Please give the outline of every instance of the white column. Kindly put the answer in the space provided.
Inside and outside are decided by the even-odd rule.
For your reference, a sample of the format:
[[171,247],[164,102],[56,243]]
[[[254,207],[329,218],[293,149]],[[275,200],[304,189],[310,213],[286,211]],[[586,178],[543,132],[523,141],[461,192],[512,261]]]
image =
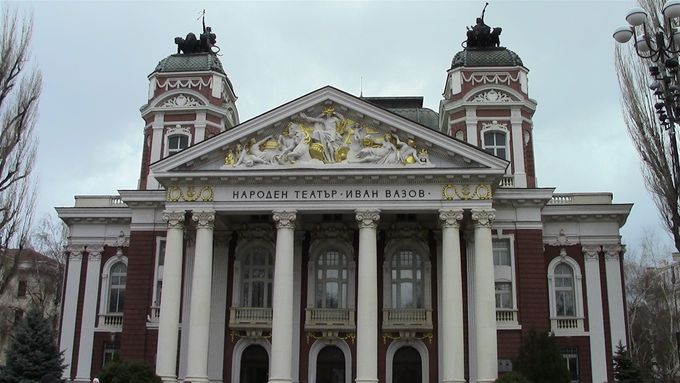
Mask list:
[[178,334],[181,288],[183,244],[184,229],[183,225],[185,212],[166,211],[163,215],[163,219],[167,222],[166,249],[163,276],[163,289],[161,297],[156,360],[156,374],[165,382],[177,382],[177,364]]
[[494,271],[492,245],[491,228],[495,215],[494,209],[484,210],[472,209],[472,218],[475,223],[474,228],[474,285],[476,330],[474,340],[476,344],[477,382],[494,382],[498,376],[497,338],[495,298]]
[[[85,289],[82,314],[78,360],[76,376],[76,381],[89,382],[91,378],[92,355],[94,339],[94,332],[97,313],[97,301],[98,297],[101,263],[101,253],[104,251],[102,246],[87,246],[88,258],[88,265],[86,275]],[[106,289],[106,286],[101,287]]]
[[585,268],[587,300],[590,346],[592,377],[592,383],[598,383],[607,382],[607,361],[605,343],[604,324],[599,259],[599,253],[600,246],[583,246],[583,250],[585,258]]
[[[164,113],[156,113],[154,116],[154,120],[152,124],[152,133],[151,144],[150,163],[153,163],[161,159],[162,154],[161,150],[164,142]],[[147,189],[158,189],[159,185],[155,178],[150,173],[147,178]],[[155,79],[151,81],[155,83]]]
[[443,366],[441,366],[442,382],[465,382],[464,373],[464,340],[462,282],[462,271],[460,241],[460,222],[463,217],[463,210],[449,210],[441,209],[439,213],[442,227],[442,269],[441,273],[443,277],[441,283],[441,319],[440,330],[442,334],[442,341],[439,346],[442,353]]
[[466,115],[465,119],[466,125],[466,132],[467,142],[475,146],[481,145],[478,141],[478,119],[476,113],[476,109],[471,107],[467,107],[466,110]]
[[518,107],[511,110],[511,130],[513,159],[514,175],[514,187],[523,188],[527,187],[527,182],[525,166],[524,149],[522,126],[523,119],[521,114],[521,110]]
[[189,327],[187,376],[184,382],[208,382],[208,354],[211,296],[213,249],[213,229],[215,215],[214,211],[194,211],[191,218],[196,224],[196,242],[190,304],[190,322]]
[[294,305],[294,232],[296,216],[296,210],[273,211],[273,219],[276,223],[277,231],[274,271],[273,302],[272,337],[269,382],[292,382],[293,323],[294,317],[293,309]]
[[72,360],[74,348],[76,315],[82,260],[82,253],[85,247],[79,246],[68,247],[69,256],[66,286],[63,305],[63,316],[61,324],[61,329],[59,345],[59,350],[63,352],[65,368],[62,376],[65,380],[70,378]]
[[380,215],[380,211],[376,209],[360,209],[355,212],[359,227],[358,276],[357,328],[357,358],[356,383],[373,383],[378,382],[377,342],[378,334],[378,295],[377,272],[377,228]]
[[618,245],[608,245],[604,246],[607,289],[609,308],[609,317],[612,347],[612,352],[615,352],[619,342],[625,347],[627,347],[626,330],[625,325],[624,296],[621,272],[620,254],[623,250],[623,246]]

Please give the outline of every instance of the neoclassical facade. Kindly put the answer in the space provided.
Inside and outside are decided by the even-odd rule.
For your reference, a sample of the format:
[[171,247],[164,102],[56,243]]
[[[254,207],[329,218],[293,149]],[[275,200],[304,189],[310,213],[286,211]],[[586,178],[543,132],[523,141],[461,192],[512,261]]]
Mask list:
[[60,339],[70,381],[89,382],[114,355],[149,362],[164,382],[490,382],[511,369],[523,336],[531,329],[554,332],[574,382],[612,382],[612,354],[618,342],[627,343],[620,229],[630,212],[631,204],[614,204],[610,193],[555,194],[553,187],[538,187],[534,168],[532,118],[537,103],[529,97],[528,71],[517,54],[505,48],[476,43],[457,53],[445,77],[445,88],[438,113],[423,107],[423,97],[357,97],[332,87],[321,88],[244,122],[239,122],[234,89],[217,56],[208,51],[175,54],[163,59],[149,77],[148,103],[141,107],[144,141],[139,187],[110,196],[77,196],[75,206],[56,208],[71,232]]

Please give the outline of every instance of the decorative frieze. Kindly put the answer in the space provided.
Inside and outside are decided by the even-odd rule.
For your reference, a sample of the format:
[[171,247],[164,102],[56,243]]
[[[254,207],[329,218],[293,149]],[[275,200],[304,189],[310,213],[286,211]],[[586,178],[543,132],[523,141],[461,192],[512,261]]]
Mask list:
[[189,95],[181,94],[170,98],[163,102],[161,107],[166,108],[175,108],[194,107],[201,106],[204,104],[195,98]]
[[482,227],[491,228],[495,219],[495,210],[491,209],[487,210],[476,209],[472,209],[472,219],[475,223],[475,227]]
[[447,184],[442,187],[442,198],[446,200],[452,200],[456,199],[465,200],[486,200],[492,198],[492,190],[490,185],[486,184],[480,184],[476,185],[472,184]]
[[166,191],[166,200],[170,202],[178,202],[182,201],[189,202],[194,202],[198,201],[207,202],[212,202],[214,198],[214,192],[212,187],[208,185],[202,186],[186,185],[188,186],[170,186]]
[[155,86],[164,90],[167,91],[171,89],[188,89],[195,88],[200,90],[204,87],[211,87],[212,83],[212,76],[206,80],[199,77],[191,77],[189,78],[169,79],[165,79],[161,82],[160,80],[156,79],[151,81],[155,81]]
[[241,229],[238,232],[238,236],[239,242],[248,242],[253,240],[257,240],[274,241],[274,232],[272,228],[271,224],[257,223],[255,224],[249,224],[243,225]]
[[509,73],[501,72],[474,72],[466,76],[465,72],[462,75],[464,82],[472,83],[472,85],[481,84],[504,84],[510,86],[512,82],[516,82],[520,80],[520,76],[518,72],[513,78]]
[[487,91],[479,93],[471,99],[472,102],[485,103],[504,103],[517,101],[507,93],[499,90],[492,89]]
[[276,224],[277,229],[290,229],[295,230],[295,224],[297,210],[274,210],[273,213],[273,219]]
[[352,238],[352,231],[343,223],[324,223],[316,226],[314,230],[311,233],[311,238],[312,242],[328,240],[333,239],[337,239],[349,242],[351,242]]
[[423,228],[420,224],[416,223],[396,223],[391,226],[387,232],[386,235],[388,241],[407,239],[415,241],[425,242],[427,235],[427,230]]
[[358,226],[360,229],[365,228],[369,228],[376,229],[380,218],[380,210],[376,209],[357,209],[355,217],[358,223]]

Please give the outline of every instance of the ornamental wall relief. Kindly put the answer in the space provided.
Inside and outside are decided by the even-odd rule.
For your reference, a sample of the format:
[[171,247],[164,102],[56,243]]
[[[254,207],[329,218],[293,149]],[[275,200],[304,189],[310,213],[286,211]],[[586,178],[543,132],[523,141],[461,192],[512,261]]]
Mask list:
[[180,94],[176,96],[168,99],[160,106],[166,108],[190,107],[194,107],[203,105],[202,103],[192,96],[183,94]]
[[384,133],[371,126],[346,118],[333,107],[329,105],[316,117],[301,113],[293,118],[279,134],[268,135],[259,140],[252,138],[227,149],[224,165],[239,168],[271,165],[332,164],[354,164],[415,165],[430,165],[428,150],[424,148],[418,148],[414,139],[402,139],[395,133]]
[[498,90],[492,89],[487,91],[478,93],[475,97],[472,98],[471,102],[489,103],[496,102],[503,103],[516,101],[508,93]]

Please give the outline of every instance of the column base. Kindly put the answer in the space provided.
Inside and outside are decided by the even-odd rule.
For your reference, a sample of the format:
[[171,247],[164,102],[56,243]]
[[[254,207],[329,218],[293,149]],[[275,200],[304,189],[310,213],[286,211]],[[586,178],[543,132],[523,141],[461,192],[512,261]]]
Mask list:
[[450,380],[442,380],[442,383],[466,383],[466,380],[464,379],[454,379]]
[[206,376],[204,377],[186,377],[183,382],[186,383],[207,383],[209,382],[209,378]]
[[176,376],[165,376],[159,375],[160,378],[163,383],[177,383],[178,381]]
[[358,378],[354,381],[357,383],[377,383],[380,381],[377,379],[362,379]]
[[279,379],[273,378],[269,380],[268,383],[291,383],[292,381],[292,379]]
[[480,379],[475,382],[479,383],[493,383],[497,380],[495,379]]

